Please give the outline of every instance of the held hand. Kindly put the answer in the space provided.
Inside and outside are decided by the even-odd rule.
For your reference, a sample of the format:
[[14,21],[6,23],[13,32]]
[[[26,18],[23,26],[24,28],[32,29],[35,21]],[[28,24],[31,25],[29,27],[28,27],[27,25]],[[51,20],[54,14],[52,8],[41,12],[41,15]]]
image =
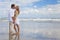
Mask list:
[[13,23],[15,23],[16,18],[14,17],[12,17]]

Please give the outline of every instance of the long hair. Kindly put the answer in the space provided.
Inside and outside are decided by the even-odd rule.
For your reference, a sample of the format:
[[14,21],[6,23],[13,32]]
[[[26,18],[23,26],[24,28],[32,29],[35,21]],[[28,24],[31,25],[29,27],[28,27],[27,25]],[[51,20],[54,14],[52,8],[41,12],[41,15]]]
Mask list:
[[15,6],[17,7],[16,10],[18,11],[18,15],[20,13],[19,6]]

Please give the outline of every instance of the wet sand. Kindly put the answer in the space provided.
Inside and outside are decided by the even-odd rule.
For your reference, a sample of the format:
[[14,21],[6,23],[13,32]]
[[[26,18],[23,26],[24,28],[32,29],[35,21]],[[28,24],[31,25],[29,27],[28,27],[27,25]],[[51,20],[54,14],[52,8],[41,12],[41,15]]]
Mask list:
[[[20,40],[60,40],[60,22],[35,22],[35,21],[20,21],[20,35],[19,35],[20,37],[19,38],[20,38]],[[9,24],[8,24],[10,22],[0,21],[0,40],[9,40],[10,39],[12,40],[13,38],[16,38],[17,36],[14,37],[14,36],[12,36],[10,34],[11,38],[9,37]],[[12,38],[12,39],[11,38]]]

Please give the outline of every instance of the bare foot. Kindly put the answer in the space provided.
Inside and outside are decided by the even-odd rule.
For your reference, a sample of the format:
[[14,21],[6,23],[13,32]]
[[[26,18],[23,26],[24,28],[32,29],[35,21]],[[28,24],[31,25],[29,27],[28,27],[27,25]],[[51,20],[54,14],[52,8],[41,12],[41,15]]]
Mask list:
[[19,35],[19,32],[15,33],[18,35]]

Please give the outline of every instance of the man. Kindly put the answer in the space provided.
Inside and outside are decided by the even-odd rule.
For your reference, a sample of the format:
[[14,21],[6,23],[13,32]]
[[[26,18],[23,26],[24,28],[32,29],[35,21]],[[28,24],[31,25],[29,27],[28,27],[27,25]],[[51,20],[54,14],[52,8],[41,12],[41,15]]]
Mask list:
[[9,15],[9,32],[12,33],[10,34],[15,33],[14,26],[13,27],[14,23],[13,25],[14,14],[15,8],[15,4],[12,4],[11,7]]

